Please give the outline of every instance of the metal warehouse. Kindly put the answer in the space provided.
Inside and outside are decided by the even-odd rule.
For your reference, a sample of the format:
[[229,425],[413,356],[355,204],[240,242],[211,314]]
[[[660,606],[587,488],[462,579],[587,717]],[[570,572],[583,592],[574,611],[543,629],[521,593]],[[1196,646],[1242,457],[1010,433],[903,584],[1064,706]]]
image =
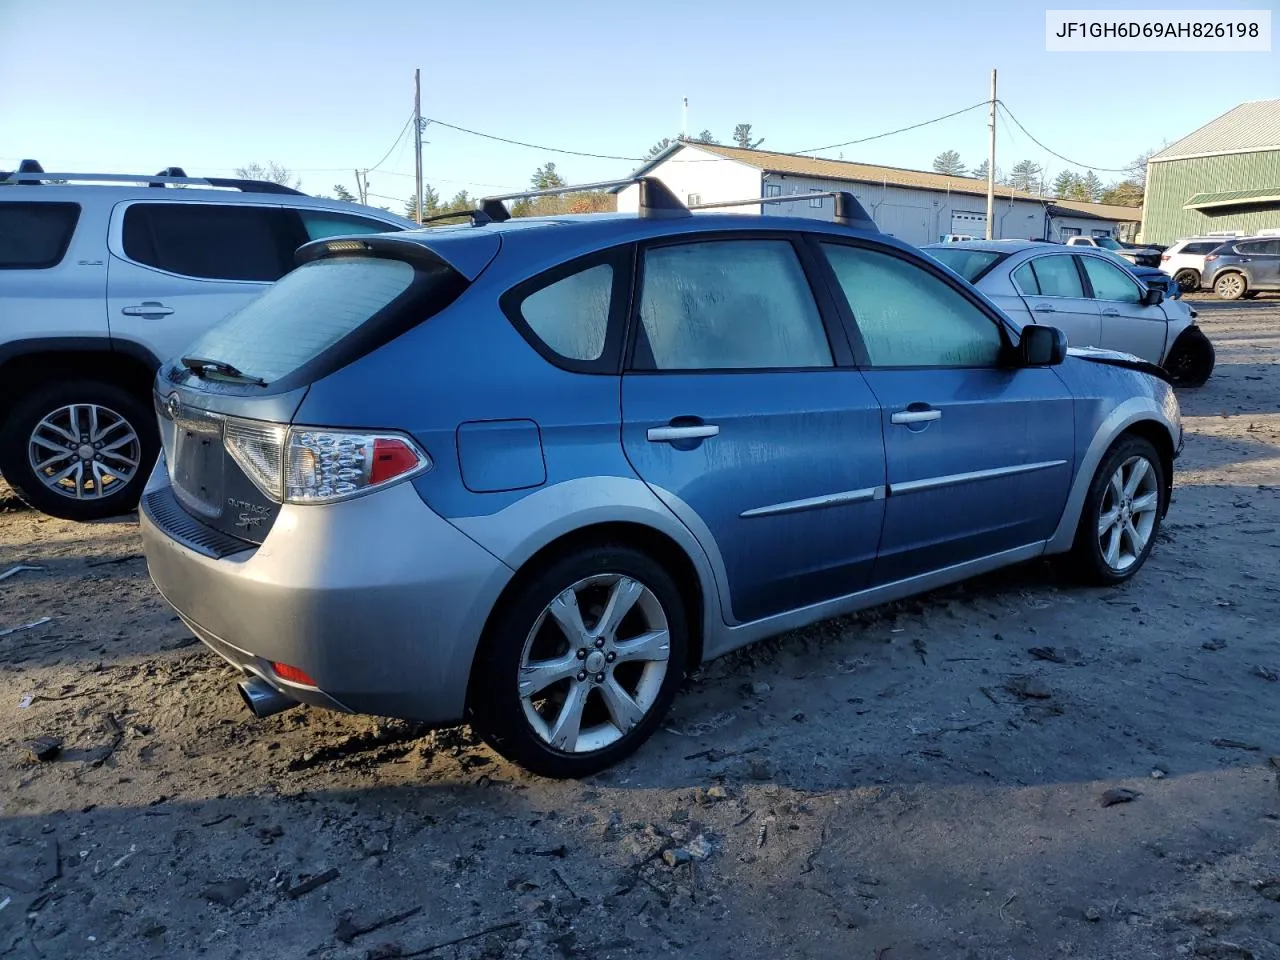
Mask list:
[[1263,229],[1280,227],[1280,99],[1245,102],[1149,158],[1141,239],[1145,242],[1168,245],[1183,237],[1227,231],[1255,233]]
[[[960,176],[679,140],[636,171],[659,178],[689,205],[761,197],[797,197],[793,202],[742,205],[719,211],[829,219],[831,199],[807,195],[847,189],[857,197],[882,231],[916,245],[934,242],[949,235],[986,236],[986,180]],[[1139,208],[1095,203],[1051,199],[1006,186],[997,186],[993,236],[998,239],[1065,239],[1071,236],[1131,236],[1141,216]],[[635,212],[639,189],[633,185],[619,190],[618,210]]]

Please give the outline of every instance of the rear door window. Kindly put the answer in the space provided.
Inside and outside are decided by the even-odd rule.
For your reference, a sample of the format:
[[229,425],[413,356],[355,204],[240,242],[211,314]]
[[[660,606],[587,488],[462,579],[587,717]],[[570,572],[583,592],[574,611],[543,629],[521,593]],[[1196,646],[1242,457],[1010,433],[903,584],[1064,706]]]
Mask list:
[[61,262],[70,243],[80,212],[79,204],[60,202],[0,202],[0,269],[49,269]]
[[286,212],[279,207],[200,203],[140,203],[132,204],[124,214],[123,247],[126,257],[138,263],[188,277],[207,279],[270,282],[280,278],[293,267],[294,240]]

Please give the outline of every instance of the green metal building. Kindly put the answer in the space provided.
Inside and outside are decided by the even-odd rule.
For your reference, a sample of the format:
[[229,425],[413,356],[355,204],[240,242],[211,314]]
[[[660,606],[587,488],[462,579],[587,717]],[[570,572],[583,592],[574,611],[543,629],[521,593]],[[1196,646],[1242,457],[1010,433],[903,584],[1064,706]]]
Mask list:
[[1254,233],[1267,228],[1280,228],[1280,99],[1245,102],[1149,158],[1140,240],[1165,246],[1183,237],[1223,231]]

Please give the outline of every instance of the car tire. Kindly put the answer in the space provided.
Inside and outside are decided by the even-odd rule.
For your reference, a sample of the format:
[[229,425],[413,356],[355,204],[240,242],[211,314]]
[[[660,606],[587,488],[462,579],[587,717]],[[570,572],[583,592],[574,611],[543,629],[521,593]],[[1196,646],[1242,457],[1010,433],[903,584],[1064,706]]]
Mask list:
[[1256,290],[1247,290],[1241,295],[1241,299],[1252,299],[1258,296],[1260,291]]
[[[673,701],[683,677],[690,635],[685,608],[678,586],[664,567],[648,555],[623,544],[600,544],[575,550],[519,582],[491,618],[473,667],[466,711],[475,731],[500,754],[535,774],[555,778],[579,778],[593,774],[629,756],[656,730]],[[608,626],[603,615],[616,603],[626,603],[625,615]]]
[[1216,360],[1216,351],[1207,336],[1199,328],[1190,328],[1178,337],[1165,360],[1164,367],[1177,387],[1200,387],[1206,383],[1213,371]]
[[1247,291],[1247,282],[1243,274],[1233,272],[1222,274],[1214,280],[1214,293],[1221,299],[1231,301],[1243,298]]
[[[84,379],[54,383],[34,389],[16,401],[6,412],[0,431],[0,471],[21,500],[43,513],[68,520],[85,521],[123,514],[134,510],[158,452],[159,441],[154,412],[133,393],[114,383]],[[73,445],[73,432],[80,433]]]
[[1113,445],[1096,470],[1083,506],[1072,549],[1066,558],[1068,568],[1076,580],[1093,585],[1117,585],[1132,578],[1146,561],[1157,539],[1166,506],[1166,480],[1160,456],[1151,442],[1138,436],[1126,433]]
[[1185,268],[1177,272],[1173,279],[1179,288],[1185,293],[1190,293],[1197,292],[1200,288],[1201,280],[1201,276],[1199,272],[1193,269]]

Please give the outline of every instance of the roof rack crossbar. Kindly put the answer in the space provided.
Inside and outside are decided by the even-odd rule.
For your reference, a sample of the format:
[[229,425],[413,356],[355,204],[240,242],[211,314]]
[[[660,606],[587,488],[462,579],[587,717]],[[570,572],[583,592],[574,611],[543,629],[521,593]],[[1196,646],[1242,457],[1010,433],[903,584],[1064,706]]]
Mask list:
[[639,212],[642,217],[685,217],[690,215],[688,207],[659,179],[649,176],[640,176],[621,179],[532,190],[486,197],[481,202],[481,210],[493,220],[499,222],[509,219],[510,214],[505,207],[505,201],[564,195],[570,193],[603,190],[635,184],[639,186]]
[[691,211],[746,206],[757,204],[774,204],[798,202],[806,200],[830,197],[835,201],[834,221],[839,224],[871,232],[880,232],[873,220],[853,194],[848,191],[826,191],[768,197],[754,197],[738,200],[720,201],[690,205],[687,209]]
[[40,172],[21,170],[0,177],[0,183],[30,184],[59,181],[74,181],[91,183],[130,184],[155,186],[174,185],[232,188],[243,192],[300,195],[305,195],[301,191],[272,182],[232,178],[206,178],[163,175],[92,174],[61,172]]

